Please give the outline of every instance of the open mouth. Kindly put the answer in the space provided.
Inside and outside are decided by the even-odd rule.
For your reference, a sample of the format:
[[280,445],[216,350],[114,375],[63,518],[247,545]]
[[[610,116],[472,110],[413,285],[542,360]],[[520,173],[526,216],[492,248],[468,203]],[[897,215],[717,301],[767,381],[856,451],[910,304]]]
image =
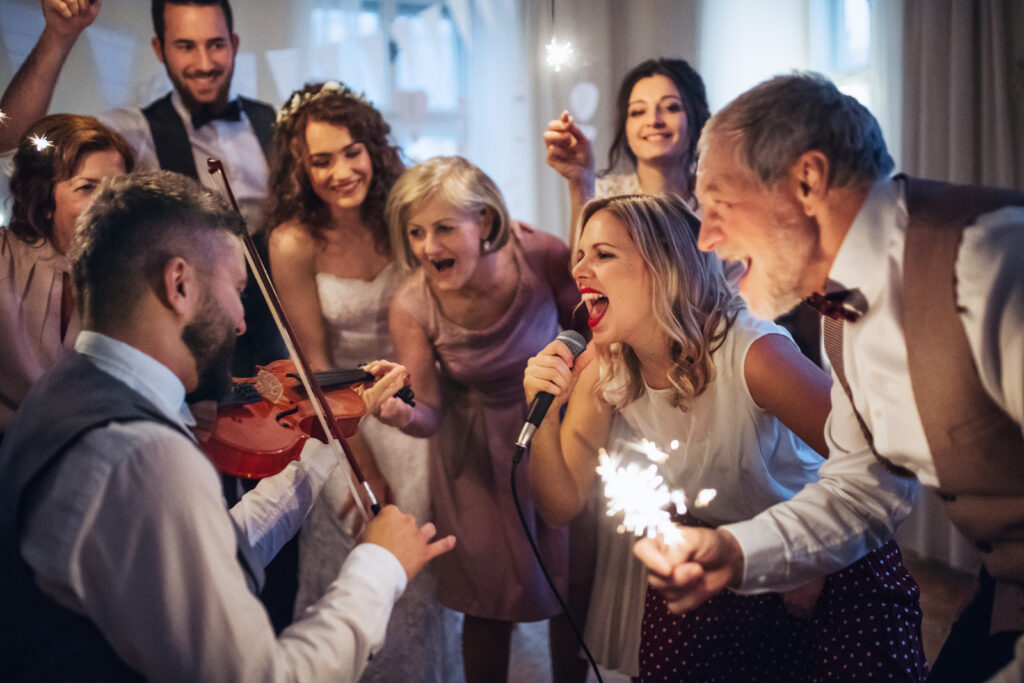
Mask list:
[[749,271],[751,265],[751,261],[750,257],[740,258],[731,258],[721,257],[723,274],[728,282],[738,285],[739,283]]
[[585,289],[581,291],[581,297],[588,310],[588,326],[592,328],[598,325],[605,315],[609,305],[609,299],[599,291],[590,289]]
[[431,259],[431,263],[438,273],[442,273],[454,266],[455,262],[454,258],[448,258],[444,259]]
[[218,70],[214,72],[208,72],[194,73],[186,76],[186,78],[193,81],[210,83],[218,79],[221,74]]

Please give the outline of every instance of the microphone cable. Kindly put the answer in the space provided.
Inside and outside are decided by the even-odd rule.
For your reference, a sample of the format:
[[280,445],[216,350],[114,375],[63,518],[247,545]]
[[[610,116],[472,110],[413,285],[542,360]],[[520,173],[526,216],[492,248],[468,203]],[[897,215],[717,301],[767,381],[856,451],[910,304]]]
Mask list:
[[583,637],[573,618],[567,605],[557,588],[543,561],[538,547],[530,531],[529,525],[521,507],[517,492],[516,481],[516,473],[518,465],[525,450],[516,445],[511,472],[511,490],[514,503],[517,513],[531,547],[546,580],[557,600],[571,627],[576,638],[580,644],[599,683],[603,683],[603,679],[600,673],[598,666],[585,642]]

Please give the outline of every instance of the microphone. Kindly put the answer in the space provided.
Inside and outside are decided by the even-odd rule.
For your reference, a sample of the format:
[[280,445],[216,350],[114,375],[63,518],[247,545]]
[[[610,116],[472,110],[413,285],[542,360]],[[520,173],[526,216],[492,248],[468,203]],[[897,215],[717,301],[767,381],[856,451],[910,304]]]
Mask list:
[[[515,446],[514,462],[518,462],[528,445],[534,433],[543,419],[553,400],[553,395],[542,391],[537,393],[530,406],[527,417]],[[582,335],[574,330],[563,330],[556,336],[556,341],[561,341],[570,351],[575,360],[586,348],[586,341]]]

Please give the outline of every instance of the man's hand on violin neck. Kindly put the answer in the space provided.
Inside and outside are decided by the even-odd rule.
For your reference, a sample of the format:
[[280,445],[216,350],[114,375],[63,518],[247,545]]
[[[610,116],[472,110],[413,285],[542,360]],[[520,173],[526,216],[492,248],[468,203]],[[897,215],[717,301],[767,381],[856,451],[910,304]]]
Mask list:
[[432,542],[437,530],[431,522],[419,527],[413,515],[404,514],[395,505],[387,505],[370,523],[363,538],[363,542],[377,544],[389,551],[397,558],[410,580],[433,558],[451,550],[455,545],[455,537],[451,535]]
[[373,385],[362,390],[362,397],[367,407],[367,414],[377,415],[382,404],[409,384],[410,377],[406,368],[399,364],[385,360],[377,360],[363,366],[364,370],[374,375],[375,381]]

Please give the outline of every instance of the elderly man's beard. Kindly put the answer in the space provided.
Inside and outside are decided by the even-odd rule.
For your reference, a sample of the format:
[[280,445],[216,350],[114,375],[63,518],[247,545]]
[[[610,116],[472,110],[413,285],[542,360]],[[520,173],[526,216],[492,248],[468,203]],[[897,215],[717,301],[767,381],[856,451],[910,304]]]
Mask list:
[[203,305],[197,319],[185,327],[182,333],[182,339],[195,359],[198,379],[197,386],[186,397],[187,402],[192,403],[204,400],[219,400],[228,394],[232,385],[230,370],[236,343],[236,327],[214,301],[210,297]]

